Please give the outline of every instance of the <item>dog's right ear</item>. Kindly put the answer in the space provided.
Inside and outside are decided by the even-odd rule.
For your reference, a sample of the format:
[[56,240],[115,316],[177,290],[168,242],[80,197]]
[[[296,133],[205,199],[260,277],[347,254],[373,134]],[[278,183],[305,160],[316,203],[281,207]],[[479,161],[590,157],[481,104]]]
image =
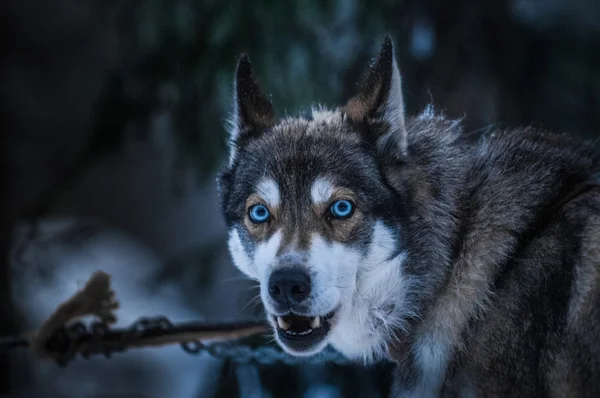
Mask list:
[[230,147],[230,164],[233,162],[238,151],[248,140],[261,134],[265,130],[274,125],[276,120],[274,111],[271,103],[268,98],[264,95],[255,76],[250,60],[247,54],[242,54],[237,64],[234,85],[234,100],[232,116],[230,123],[230,135],[229,139]]

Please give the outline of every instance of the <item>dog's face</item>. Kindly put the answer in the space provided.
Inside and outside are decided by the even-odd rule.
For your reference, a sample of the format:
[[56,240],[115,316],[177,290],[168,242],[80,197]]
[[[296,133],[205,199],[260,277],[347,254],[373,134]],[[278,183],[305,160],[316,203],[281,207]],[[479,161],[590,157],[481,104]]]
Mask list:
[[297,355],[314,354],[330,343],[348,356],[368,360],[384,354],[386,342],[403,323],[412,310],[405,297],[413,286],[402,268],[406,255],[403,226],[405,217],[401,195],[386,182],[381,170],[383,153],[388,160],[405,151],[404,120],[400,79],[393,55],[392,42],[388,38],[361,91],[343,107],[333,110],[313,110],[311,116],[277,120],[270,103],[259,89],[247,56],[240,59],[236,73],[235,108],[232,124],[230,165],[219,179],[223,212],[229,229],[229,247],[235,264],[243,272],[260,283],[261,297],[279,344],[288,352]]

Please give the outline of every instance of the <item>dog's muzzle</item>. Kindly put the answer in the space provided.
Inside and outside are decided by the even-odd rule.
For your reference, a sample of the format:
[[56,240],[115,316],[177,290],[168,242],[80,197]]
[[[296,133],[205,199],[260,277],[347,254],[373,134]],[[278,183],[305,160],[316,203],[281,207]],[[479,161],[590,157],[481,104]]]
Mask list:
[[329,332],[330,326],[329,319],[333,316],[334,312],[327,314],[312,314],[308,305],[309,298],[311,294],[311,277],[305,270],[299,267],[287,267],[273,272],[269,279],[268,286],[269,297],[277,315],[272,315],[280,342],[296,352],[308,351],[323,341]]

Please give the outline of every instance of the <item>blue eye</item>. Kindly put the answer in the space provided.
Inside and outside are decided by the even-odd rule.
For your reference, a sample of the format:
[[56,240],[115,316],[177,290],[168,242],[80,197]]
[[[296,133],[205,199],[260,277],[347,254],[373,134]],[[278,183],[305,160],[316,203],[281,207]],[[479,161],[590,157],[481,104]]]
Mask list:
[[330,211],[333,217],[339,219],[344,219],[348,218],[353,214],[354,208],[353,203],[348,200],[336,200],[330,207]]
[[263,205],[259,204],[251,207],[250,206],[249,213],[249,217],[252,222],[257,224],[266,222],[269,219],[270,215],[269,210]]

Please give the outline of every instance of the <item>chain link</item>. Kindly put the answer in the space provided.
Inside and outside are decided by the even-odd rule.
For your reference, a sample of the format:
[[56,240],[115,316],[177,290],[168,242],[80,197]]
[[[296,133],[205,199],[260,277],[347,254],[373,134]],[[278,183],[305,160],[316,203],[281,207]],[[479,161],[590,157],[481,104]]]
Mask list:
[[298,357],[292,356],[272,346],[263,346],[255,348],[239,344],[229,344],[223,343],[206,346],[206,350],[212,357],[220,359],[229,360],[238,363],[255,363],[263,365],[272,365],[278,363],[283,363],[287,365],[312,364],[318,364],[326,362],[341,365],[350,364],[350,361],[331,349],[327,349],[319,354],[308,357]]

